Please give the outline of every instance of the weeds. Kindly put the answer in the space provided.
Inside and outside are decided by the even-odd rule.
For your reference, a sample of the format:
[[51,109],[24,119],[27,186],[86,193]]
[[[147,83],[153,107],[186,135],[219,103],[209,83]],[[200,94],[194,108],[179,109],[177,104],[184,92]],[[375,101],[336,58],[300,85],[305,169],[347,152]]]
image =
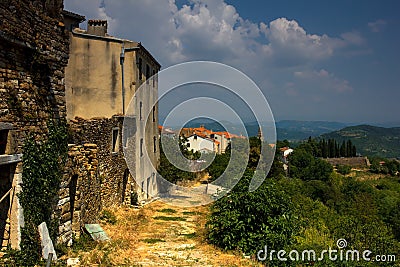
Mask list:
[[171,217],[167,216],[157,216],[153,218],[156,220],[171,221],[186,221],[186,219],[181,217],[169,216]]
[[177,212],[176,210],[169,208],[164,208],[166,209],[157,210],[160,212],[164,213],[173,214]]

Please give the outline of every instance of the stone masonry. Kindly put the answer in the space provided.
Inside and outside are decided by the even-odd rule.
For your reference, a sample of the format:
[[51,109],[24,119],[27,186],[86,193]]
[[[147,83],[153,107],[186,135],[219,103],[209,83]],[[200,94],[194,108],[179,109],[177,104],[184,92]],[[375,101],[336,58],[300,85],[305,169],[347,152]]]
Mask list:
[[96,223],[98,220],[99,212],[101,208],[100,193],[100,182],[98,174],[98,161],[97,157],[98,153],[97,145],[93,144],[85,144],[83,145],[69,145],[69,149],[68,158],[59,194],[59,199],[55,215],[60,219],[59,224],[59,234],[58,243],[68,244],[72,243],[73,234],[78,238],[80,234],[80,231],[84,224],[91,223]]
[[82,144],[94,142],[98,145],[98,168],[101,184],[101,200],[103,207],[122,204],[131,204],[131,195],[134,191],[135,183],[132,179],[126,164],[123,153],[122,142],[122,131],[123,117],[119,116],[114,116],[111,118],[95,118],[87,120],[77,117],[73,120],[69,120],[70,130],[73,137],[72,142],[76,144]]
[[18,193],[21,189],[20,185],[22,181],[22,164],[19,156],[22,152],[22,148],[27,136],[30,135],[37,139],[45,137],[47,132],[47,123],[50,118],[65,118],[66,114],[64,78],[64,69],[68,62],[69,44],[68,34],[64,29],[62,14],[63,0],[1,0],[0,5],[0,124],[10,123],[12,127],[5,132],[7,146],[3,156],[20,159],[2,163],[3,167],[7,172],[2,183],[8,184],[13,193],[9,195],[9,212],[7,220],[8,228],[4,236],[1,236],[3,243],[18,249],[20,240],[20,228],[23,224],[22,210],[17,198]]

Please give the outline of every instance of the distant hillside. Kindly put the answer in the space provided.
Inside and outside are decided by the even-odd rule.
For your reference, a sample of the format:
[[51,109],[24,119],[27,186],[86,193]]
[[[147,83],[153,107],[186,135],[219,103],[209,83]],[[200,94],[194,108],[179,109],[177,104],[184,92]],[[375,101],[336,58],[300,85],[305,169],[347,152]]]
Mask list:
[[379,156],[387,158],[393,158],[400,157],[400,127],[390,128],[379,127],[367,125],[361,125],[355,126],[347,127],[343,129],[326,134],[321,135],[321,138],[329,139],[332,138],[338,141],[347,140],[351,140],[357,148],[357,152],[363,155],[370,156]]
[[[343,123],[336,122],[316,121],[305,121],[287,120],[276,122],[277,140],[283,140],[285,139],[293,141],[298,141],[306,139],[310,136],[315,137],[322,135],[320,134],[329,133],[341,129],[350,125]],[[208,129],[216,131],[224,131],[223,127],[218,123],[212,120],[206,119],[199,119],[188,123],[185,127],[200,127],[198,126],[203,125]],[[245,127],[247,131],[249,136],[257,136],[259,127],[257,122],[246,122]],[[230,122],[225,121],[221,122],[227,128],[226,130],[232,133],[240,135],[241,134],[245,134],[240,130],[241,128]]]
[[285,139],[290,140],[303,140],[309,137],[309,136],[316,137],[326,133],[329,133],[343,128],[349,126],[349,124],[342,123],[338,122],[318,121],[308,121],[286,120],[276,122],[278,140],[283,140]]

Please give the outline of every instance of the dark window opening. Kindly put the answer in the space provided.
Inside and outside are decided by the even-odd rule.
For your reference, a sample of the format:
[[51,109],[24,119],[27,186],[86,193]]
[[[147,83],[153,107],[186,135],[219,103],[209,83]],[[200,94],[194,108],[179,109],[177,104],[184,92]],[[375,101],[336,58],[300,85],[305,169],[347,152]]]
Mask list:
[[74,212],[75,208],[75,201],[77,189],[78,175],[76,175],[76,174],[72,176],[69,187],[70,206],[71,221],[74,222],[73,219]]
[[142,60],[140,57],[139,60],[138,66],[139,72],[139,80],[142,80]]
[[143,155],[143,139],[144,138],[140,139],[140,157],[144,156]]
[[195,134],[194,139],[195,140],[197,140],[197,136]]
[[8,134],[8,130],[1,130],[0,133],[0,154],[5,154],[6,150],[7,140]]
[[149,83],[149,79],[151,74],[149,65],[146,64],[146,83],[148,84]]
[[187,143],[187,147],[190,147],[190,143]]
[[119,129],[117,128],[112,130],[112,152],[118,152],[119,140]]
[[128,169],[126,169],[124,173],[122,185],[121,199],[121,203],[124,204],[126,195],[126,191],[127,187],[129,174],[130,174]]
[[154,153],[158,152],[157,151],[157,139],[154,135],[153,140],[153,141]]
[[153,72],[153,78],[152,79],[153,87],[155,87],[155,80],[156,76],[154,75],[156,75],[156,71],[154,69]]
[[140,120],[144,119],[142,117],[142,115],[143,103],[141,102],[140,101],[139,108],[140,108],[139,113]]
[[152,111],[153,122],[156,122],[156,115],[155,112],[156,114],[156,109],[154,105],[153,107],[153,113]]

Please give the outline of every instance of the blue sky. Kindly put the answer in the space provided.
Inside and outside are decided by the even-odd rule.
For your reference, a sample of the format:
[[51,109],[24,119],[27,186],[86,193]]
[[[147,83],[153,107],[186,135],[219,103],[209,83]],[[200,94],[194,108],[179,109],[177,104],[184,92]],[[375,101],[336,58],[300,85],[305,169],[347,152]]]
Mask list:
[[396,122],[400,127],[400,90],[399,86],[400,74],[400,15],[400,1],[392,0],[377,1],[347,0],[323,1],[309,0],[305,1],[207,0],[176,1],[172,0],[105,0],[104,5],[98,0],[65,0],[65,9],[85,15],[87,19],[98,18],[109,20],[109,34],[141,42],[160,62],[164,69],[177,63],[195,60],[212,60],[230,65],[242,71],[254,80],[267,98],[276,120],[288,119],[309,120],[324,120],[361,123],[377,123]]

